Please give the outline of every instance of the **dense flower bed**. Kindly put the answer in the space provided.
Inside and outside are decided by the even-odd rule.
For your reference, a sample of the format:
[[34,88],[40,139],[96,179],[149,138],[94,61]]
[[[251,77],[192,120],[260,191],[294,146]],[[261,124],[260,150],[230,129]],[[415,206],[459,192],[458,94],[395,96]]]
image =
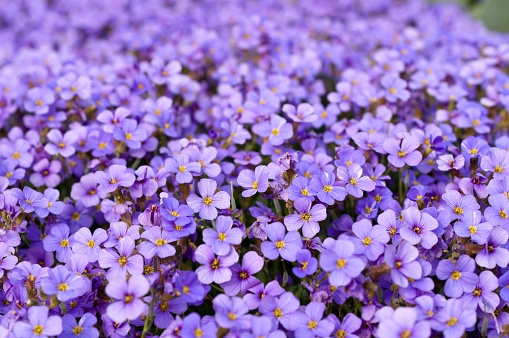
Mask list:
[[509,113],[509,36],[490,33],[456,6],[431,5],[419,0],[187,1],[22,0],[2,2],[0,13],[0,316],[0,337],[279,337],[393,337],[462,336],[466,331],[495,338],[509,332],[509,249]]

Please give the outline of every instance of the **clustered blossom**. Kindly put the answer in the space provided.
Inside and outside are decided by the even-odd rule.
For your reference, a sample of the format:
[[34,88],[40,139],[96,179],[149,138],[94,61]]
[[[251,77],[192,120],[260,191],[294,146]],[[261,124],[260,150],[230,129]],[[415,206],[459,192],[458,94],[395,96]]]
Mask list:
[[432,4],[425,0],[327,1],[320,0],[202,1],[42,1],[19,0],[3,4],[0,18],[0,337],[100,337],[242,337],[456,337],[469,336],[500,337],[509,336],[509,36],[490,32],[454,5]]

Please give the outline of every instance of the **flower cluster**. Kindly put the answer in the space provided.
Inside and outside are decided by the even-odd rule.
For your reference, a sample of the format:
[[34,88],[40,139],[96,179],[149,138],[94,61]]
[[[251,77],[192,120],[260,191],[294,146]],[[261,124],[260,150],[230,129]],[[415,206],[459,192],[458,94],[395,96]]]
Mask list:
[[423,0],[390,0],[132,1],[42,1],[19,0],[4,3],[0,16],[0,337],[233,337],[425,337],[436,335],[453,338],[468,334],[491,337],[509,336],[509,36],[490,32],[454,5],[429,4]]

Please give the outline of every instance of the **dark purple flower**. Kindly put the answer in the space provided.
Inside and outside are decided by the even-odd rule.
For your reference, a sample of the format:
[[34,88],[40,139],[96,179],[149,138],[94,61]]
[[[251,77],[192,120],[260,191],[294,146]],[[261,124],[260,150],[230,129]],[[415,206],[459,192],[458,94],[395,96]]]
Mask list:
[[430,215],[422,212],[417,207],[411,207],[402,211],[402,215],[403,219],[402,226],[399,230],[401,237],[412,245],[421,244],[424,249],[431,249],[438,241],[437,235],[433,232],[438,226],[437,220]]
[[61,335],[58,337],[65,338],[75,338],[80,337],[99,338],[99,330],[94,327],[97,322],[97,318],[93,314],[89,313],[84,313],[78,322],[73,315],[67,314],[62,317],[62,327],[63,329]]
[[509,250],[508,250],[502,246],[508,242],[509,236],[506,230],[499,226],[492,229],[487,239],[483,249],[478,253],[475,259],[476,263],[480,266],[485,268],[492,269],[498,266],[504,269],[509,263]]
[[305,249],[300,249],[296,254],[296,259],[298,266],[293,268],[292,270],[295,275],[300,278],[304,278],[305,276],[314,274],[316,272],[318,264],[318,259],[314,258],[309,250]]
[[99,198],[96,179],[94,173],[89,173],[89,174],[82,176],[79,183],[74,183],[71,190],[71,196],[74,200],[79,201],[86,207],[91,207],[95,206],[99,204]]
[[232,278],[227,282],[221,285],[226,295],[231,296],[236,296],[239,292],[243,295],[246,291],[260,282],[254,275],[262,269],[264,265],[264,261],[255,251],[249,251],[242,257],[242,266],[236,263],[230,267],[232,274]]

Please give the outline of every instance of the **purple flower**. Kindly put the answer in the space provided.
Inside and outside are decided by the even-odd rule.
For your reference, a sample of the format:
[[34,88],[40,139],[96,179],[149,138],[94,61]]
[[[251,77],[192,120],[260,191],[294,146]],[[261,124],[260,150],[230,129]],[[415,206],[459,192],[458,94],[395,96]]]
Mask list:
[[430,215],[422,212],[417,207],[411,207],[402,211],[403,222],[400,231],[401,237],[412,245],[421,244],[424,249],[431,249],[438,241],[437,235],[433,232],[438,226],[437,220]]
[[385,97],[388,102],[396,102],[398,99],[405,102],[411,97],[410,93],[407,89],[407,83],[403,80],[397,76],[391,75],[386,75],[381,78],[381,84],[385,91]]
[[352,227],[352,231],[356,237],[352,239],[355,246],[355,253],[365,255],[368,260],[373,261],[377,260],[380,255],[384,252],[386,243],[389,242],[390,238],[384,226],[380,225],[372,226],[371,222],[365,219],[358,222],[353,223]]
[[236,251],[232,250],[226,255],[216,257],[212,248],[206,244],[202,244],[195,251],[195,260],[202,265],[196,269],[199,281],[205,284],[210,284],[213,282],[219,284],[227,282],[231,279],[232,273],[229,267],[236,263],[239,257]]
[[446,155],[441,155],[436,161],[439,170],[444,171],[457,170],[461,169],[464,165],[465,163],[465,159],[463,155],[459,155],[456,157],[450,154],[444,154]]
[[487,238],[489,234],[493,228],[493,225],[489,222],[482,222],[483,218],[481,213],[478,209],[473,211],[469,210],[463,213],[463,215],[458,222],[454,223],[454,230],[457,235],[461,237],[468,238],[474,241],[478,244],[482,244],[486,243]]
[[145,141],[148,137],[146,130],[138,126],[137,120],[130,119],[126,119],[122,121],[121,127],[115,127],[113,131],[113,135],[116,140],[125,142],[127,146],[131,149],[137,149],[141,148],[141,142]]
[[201,319],[197,313],[192,313],[185,317],[183,321],[181,330],[177,330],[180,334],[181,337],[191,337],[212,338],[216,338],[217,334],[218,327],[215,321],[208,321]]
[[362,168],[358,164],[354,163],[347,167],[337,167],[337,175],[339,179],[345,186],[346,191],[351,195],[358,198],[362,197],[364,191],[371,191],[375,189],[375,182],[366,176],[362,176],[363,172]]
[[54,93],[51,89],[44,87],[36,87],[27,91],[27,99],[24,103],[24,107],[28,112],[32,112],[38,115],[43,115],[49,113],[49,106],[54,103],[55,99]]
[[314,176],[311,180],[309,187],[310,191],[312,195],[316,195],[320,201],[329,205],[333,205],[337,201],[343,201],[347,195],[345,188],[335,184],[335,175],[331,172],[324,172],[318,176]]
[[93,236],[89,228],[81,228],[73,235],[74,242],[72,245],[72,249],[74,253],[86,255],[87,258],[90,263],[98,261],[100,249],[101,251],[100,245],[104,243],[108,238],[106,231],[103,229],[99,228],[95,230]]
[[294,207],[299,214],[292,214],[285,217],[284,222],[288,231],[295,231],[303,228],[303,235],[308,238],[314,237],[320,230],[318,222],[326,219],[327,215],[326,208],[321,204],[317,204],[313,206],[311,200],[304,198],[298,198],[294,203]]
[[79,201],[86,207],[91,207],[95,206],[99,204],[99,198],[97,188],[97,184],[95,176],[93,173],[89,173],[89,174],[82,176],[79,183],[73,183],[71,191],[71,196],[74,200]]
[[493,224],[500,225],[505,229],[509,229],[509,199],[503,194],[491,195],[488,199],[490,206],[485,209],[484,215],[487,221]]
[[124,237],[118,241],[118,252],[113,249],[102,249],[99,254],[98,262],[100,267],[108,270],[106,274],[107,279],[110,280],[114,278],[120,277],[125,278],[129,272],[130,276],[140,274],[143,272],[143,259],[141,255],[137,254],[132,254],[135,248],[135,244],[133,239],[129,237]]
[[492,229],[487,239],[483,249],[478,253],[475,259],[476,263],[480,266],[485,268],[492,269],[498,266],[504,269],[509,263],[509,251],[502,246],[506,244],[509,238],[509,236],[506,230],[499,226]]
[[62,167],[61,162],[57,161],[51,161],[51,163],[48,159],[44,158],[39,161],[33,166],[33,172],[30,176],[30,182],[36,187],[40,187],[45,185],[49,188],[53,188],[57,186],[61,182],[61,178],[59,174]]
[[72,254],[71,246],[75,241],[69,237],[69,228],[66,224],[60,223],[52,227],[50,233],[43,240],[44,250],[51,252],[56,251],[56,256],[59,261],[64,263],[68,261],[68,260]]
[[62,319],[56,315],[48,317],[49,309],[45,306],[33,306],[28,309],[27,317],[29,322],[19,321],[15,322],[13,329],[14,334],[16,337],[31,338],[46,338],[50,336],[58,336],[62,331]]
[[291,262],[295,261],[297,251],[302,248],[302,242],[299,233],[296,231],[290,231],[285,234],[285,226],[279,222],[273,222],[275,223],[268,224],[266,228],[266,233],[269,239],[269,240],[261,243],[261,250],[264,256],[272,260],[276,259],[280,256],[284,259]]
[[0,242],[0,278],[4,276],[4,271],[11,270],[15,267],[17,262],[18,262],[18,257],[14,255],[10,252],[11,250],[7,244],[2,242]]
[[43,199],[43,194],[40,193],[34,190],[29,187],[25,186],[22,191],[17,188],[11,189],[11,195],[18,199],[19,204],[23,209],[24,212],[30,213],[35,211],[35,207],[34,203],[38,201]]
[[354,313],[348,313],[343,319],[342,323],[338,320],[336,316],[332,314],[329,317],[335,325],[335,332],[332,333],[337,337],[350,338],[358,338],[359,336],[353,334],[360,329],[362,324],[362,320],[358,318]]
[[109,305],[106,310],[108,317],[117,323],[121,323],[127,320],[137,320],[143,313],[147,313],[148,309],[147,303],[143,302],[142,297],[146,295],[149,290],[149,284],[146,278],[142,275],[135,275],[130,277],[127,283],[124,277],[116,277],[108,283],[105,290],[107,295],[117,300],[117,301]]
[[72,130],[68,131],[63,136],[59,129],[53,129],[48,132],[47,137],[51,143],[46,144],[44,148],[47,153],[51,155],[60,155],[65,158],[72,156],[75,152],[73,145],[78,139],[78,135]]
[[199,212],[200,217],[207,220],[212,220],[216,219],[218,214],[217,209],[226,209],[230,204],[230,198],[227,192],[221,191],[216,193],[217,185],[216,181],[209,179],[201,179],[198,183],[198,190],[202,198],[195,194],[189,195],[186,201],[189,206],[196,212]]
[[130,187],[134,183],[135,179],[135,175],[127,171],[126,166],[122,165],[112,165],[105,171],[99,171],[95,172],[95,177],[96,181],[101,187],[104,192],[112,192],[116,190],[118,186],[126,187]]
[[262,299],[258,308],[259,312],[271,318],[273,323],[273,328],[277,327],[277,322],[281,323],[282,326],[287,329],[292,330],[294,323],[293,323],[295,318],[294,314],[298,309],[300,304],[298,299],[290,292],[286,292],[277,298],[267,295]]
[[482,156],[480,165],[481,169],[487,172],[493,172],[493,177],[496,179],[501,179],[505,176],[509,175],[509,152],[505,150],[496,148],[492,148],[487,156]]
[[73,315],[67,314],[62,317],[62,334],[58,337],[65,338],[76,338],[80,337],[95,338],[99,338],[99,331],[94,327],[97,322],[97,318],[93,314],[89,313],[85,313],[78,322]]
[[509,272],[505,272],[498,280],[498,285],[500,288],[499,294],[502,299],[507,302],[509,299]]
[[475,264],[474,260],[466,255],[462,255],[456,262],[446,259],[440,261],[437,267],[436,275],[441,280],[446,280],[445,287],[445,295],[455,298],[459,298],[464,292],[471,292],[473,291],[478,280],[478,276],[474,272],[475,268]]
[[249,251],[242,257],[242,266],[236,263],[230,267],[232,274],[232,278],[227,282],[222,284],[225,294],[229,296],[236,296],[239,292],[243,295],[246,291],[260,282],[254,275],[262,269],[264,265],[264,261],[255,251]]
[[216,229],[205,229],[203,232],[203,240],[206,244],[210,245],[213,249],[215,254],[222,256],[228,254],[232,248],[232,245],[237,245],[241,243],[243,234],[239,228],[232,228],[233,224],[233,221],[231,217],[222,216],[218,216],[216,222]]
[[248,293],[243,297],[249,309],[252,310],[258,308],[259,304],[264,297],[267,296],[277,297],[285,292],[285,289],[281,287],[277,281],[270,281],[265,287],[263,283],[258,284],[253,287],[249,289],[250,293]]
[[395,310],[391,317],[383,320],[379,324],[377,332],[379,337],[397,338],[404,337],[410,337],[423,338],[431,336],[431,330],[429,322],[425,321],[417,321],[417,311],[413,308],[400,307]]
[[299,265],[293,268],[292,270],[295,275],[300,278],[304,278],[305,276],[314,274],[316,272],[318,264],[318,259],[314,258],[309,250],[305,249],[302,249],[296,252],[296,260]]
[[444,208],[449,212],[451,220],[460,219],[464,214],[466,210],[477,210],[481,207],[477,202],[474,196],[470,195],[461,195],[458,191],[454,190],[450,190],[442,195],[442,198],[445,203]]
[[325,308],[325,304],[313,301],[312,300],[305,308],[303,315],[296,317],[296,323],[293,325],[296,338],[306,338],[325,337],[329,337],[334,329],[334,323],[327,318],[323,319]]
[[179,184],[183,184],[191,182],[193,178],[192,173],[199,173],[201,170],[201,165],[197,162],[190,162],[188,154],[177,154],[172,158],[168,158],[165,163],[165,167],[168,171],[172,173],[176,173],[176,179]]
[[465,332],[465,330],[474,326],[476,322],[476,312],[472,309],[466,308],[461,300],[455,299],[449,299],[446,304],[444,309],[435,317],[441,324],[440,330],[443,334],[445,338],[461,337]]
[[160,209],[163,218],[170,222],[174,222],[177,225],[185,225],[191,222],[190,216],[193,216],[194,212],[190,207],[184,204],[180,204],[178,200],[169,196],[168,198],[162,198],[162,202],[163,208]]
[[344,286],[349,284],[353,278],[355,278],[361,274],[365,267],[365,263],[361,259],[354,256],[355,247],[352,242],[344,240],[336,240],[332,246],[320,254],[320,265],[324,271],[330,272],[329,279],[330,284],[334,286]]
[[251,327],[251,315],[247,314],[249,310],[244,301],[240,298],[234,297],[230,298],[222,293],[214,298],[213,303],[213,307],[215,311],[215,317],[216,321],[220,327],[227,328],[233,331],[242,331]]
[[108,110],[103,111],[97,115],[97,120],[103,123],[103,127],[104,132],[111,134],[113,133],[115,128],[121,125],[121,124],[131,113],[129,110],[123,107],[118,107],[114,113]]
[[415,261],[419,255],[419,251],[409,243],[404,240],[397,248],[393,245],[386,247],[385,256],[385,261],[391,269],[391,277],[393,282],[401,287],[405,288],[408,287],[409,283],[408,279],[411,278],[418,281],[422,276],[422,268],[418,261]]
[[60,196],[60,191],[55,189],[48,188],[44,192],[44,197],[34,202],[33,204],[36,209],[35,211],[37,215],[41,218],[47,217],[49,213],[56,215],[61,215],[65,207],[64,203],[57,200]]
[[269,173],[266,166],[261,165],[256,167],[254,172],[248,169],[242,170],[237,178],[237,183],[244,188],[249,190],[242,191],[242,197],[248,197],[252,196],[258,192],[264,193],[269,187],[268,181],[269,177]]
[[49,270],[49,276],[41,280],[41,287],[44,293],[48,295],[56,295],[58,300],[64,302],[70,300],[68,299],[76,298],[86,293],[90,288],[88,279],[71,272],[63,266],[59,265],[54,268]]
[[495,311],[500,303],[500,300],[496,293],[492,292],[499,287],[498,281],[493,272],[485,270],[480,273],[478,279],[477,283],[472,290],[465,293],[461,299],[464,303],[466,308],[475,308],[478,304],[480,311]]
[[269,143],[274,146],[282,145],[285,141],[293,136],[293,131],[292,127],[284,118],[274,114],[270,116],[270,121],[267,121],[256,124],[252,127],[253,132],[260,136],[264,138],[268,138]]
[[138,250],[145,258],[150,259],[156,255],[161,258],[164,258],[172,256],[176,253],[176,249],[169,243],[176,241],[176,240],[171,234],[171,233],[157,226],[153,226],[141,234],[141,238],[147,239],[143,242],[138,245]]
[[420,145],[419,141],[413,136],[409,135],[402,139],[398,140],[391,138],[386,139],[383,145],[384,150],[388,153],[388,159],[391,164],[398,168],[402,168],[406,164],[410,166],[416,166],[420,163],[422,159],[422,154],[417,150]]
[[314,107],[308,103],[300,103],[297,108],[291,104],[284,104],[281,111],[285,112],[292,121],[302,123],[310,123],[315,122],[319,117],[315,114]]

